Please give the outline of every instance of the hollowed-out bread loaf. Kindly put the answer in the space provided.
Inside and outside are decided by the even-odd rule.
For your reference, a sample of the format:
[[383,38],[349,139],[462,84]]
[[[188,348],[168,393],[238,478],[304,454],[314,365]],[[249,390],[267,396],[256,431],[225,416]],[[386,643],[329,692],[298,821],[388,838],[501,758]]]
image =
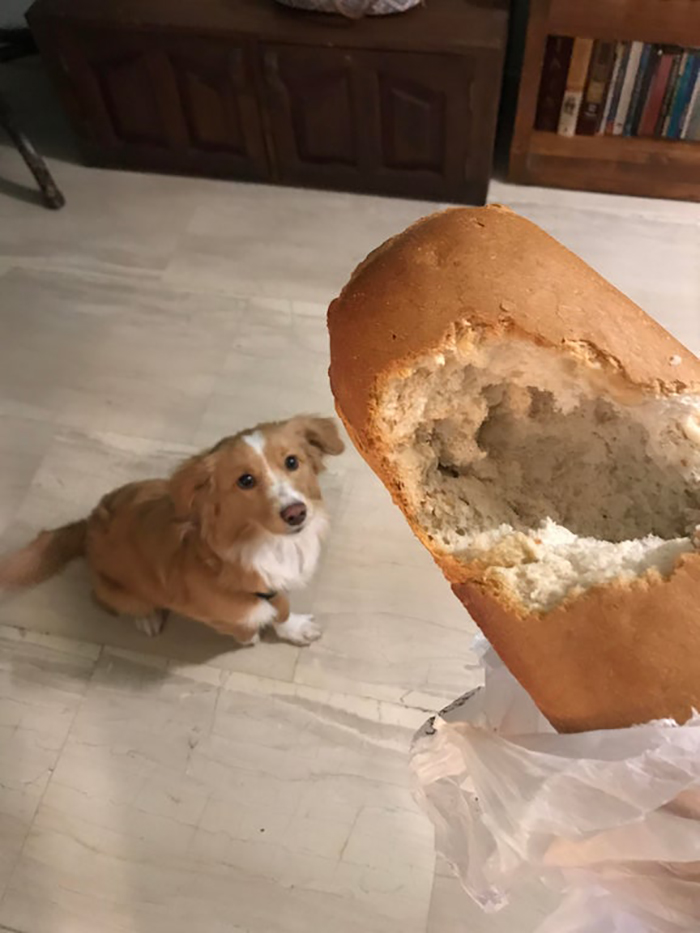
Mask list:
[[531,223],[501,206],[445,211],[422,220],[374,251],[358,268],[327,314],[331,346],[330,378],[338,412],[356,446],[381,479],[486,637],[554,726],[563,731],[621,727],[664,717],[685,722],[700,705],[700,558],[692,540],[700,515],[700,361],[659,325],[575,255]]

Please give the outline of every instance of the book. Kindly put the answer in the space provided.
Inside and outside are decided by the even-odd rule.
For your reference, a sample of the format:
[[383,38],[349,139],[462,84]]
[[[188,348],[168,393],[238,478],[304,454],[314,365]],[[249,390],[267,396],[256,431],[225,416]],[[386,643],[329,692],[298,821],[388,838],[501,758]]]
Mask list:
[[689,131],[694,112],[700,109],[700,72],[696,77],[692,94],[688,106],[686,115],[682,126],[680,138],[685,140],[689,138]]
[[694,104],[698,93],[698,85],[700,82],[700,51],[693,51],[693,69],[689,85],[688,97],[681,116],[680,125],[680,131],[677,138],[681,139],[685,138],[684,133],[690,116],[691,108]]
[[691,141],[700,141],[700,73],[696,78],[695,86],[692,97],[687,119],[683,129],[683,133],[682,138]]
[[668,116],[675,91],[682,58],[682,49],[676,49],[668,53],[671,58],[671,66],[665,92],[663,98],[660,112],[658,116],[654,131],[654,136],[658,137],[662,136],[664,126]]
[[609,83],[603,115],[597,130],[598,134],[611,134],[614,117],[617,106],[624,77],[630,46],[630,42],[617,42],[613,69]]
[[672,63],[671,55],[661,47],[656,47],[655,52],[656,60],[654,66],[654,71],[639,122],[637,136],[653,136],[661,108],[668,81]]
[[661,47],[651,43],[649,50],[639,88],[639,96],[634,109],[630,126],[630,136],[638,136],[643,114],[649,99],[651,87],[656,77],[656,73],[661,59],[662,51]]
[[680,90],[688,58],[688,52],[681,50],[678,71],[674,85],[672,95],[668,105],[667,112],[662,126],[660,135],[665,138],[668,136],[669,127],[673,110]]
[[684,52],[684,58],[672,104],[668,120],[668,124],[665,128],[664,137],[671,139],[679,138],[684,111],[691,95],[697,57],[690,52]]
[[575,134],[579,114],[588,73],[593,46],[593,39],[579,37],[575,39],[572,51],[561,108],[557,131],[560,135],[571,136]]
[[556,132],[563,98],[566,87],[567,75],[574,41],[572,37],[549,36],[546,45],[539,91],[535,121],[536,130]]
[[623,129],[623,135],[627,137],[634,135],[643,103],[644,88],[647,82],[652,55],[652,45],[644,42],[640,57],[639,66],[636,74],[629,105]]
[[616,43],[607,41],[597,40],[594,45],[590,60],[587,80],[576,128],[576,132],[581,135],[595,135],[602,117],[602,112],[614,62]]
[[639,41],[633,41],[631,45],[619,101],[613,124],[613,135],[622,135],[630,105],[634,85],[644,44]]

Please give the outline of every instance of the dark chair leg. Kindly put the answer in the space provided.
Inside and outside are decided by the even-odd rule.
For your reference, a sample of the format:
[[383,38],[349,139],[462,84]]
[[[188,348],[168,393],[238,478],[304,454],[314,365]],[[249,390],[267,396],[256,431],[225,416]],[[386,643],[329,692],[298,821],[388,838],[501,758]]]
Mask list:
[[32,173],[41,191],[46,206],[52,209],[59,209],[65,205],[65,198],[55,183],[46,163],[14,121],[9,106],[0,93],[0,125],[7,133]]

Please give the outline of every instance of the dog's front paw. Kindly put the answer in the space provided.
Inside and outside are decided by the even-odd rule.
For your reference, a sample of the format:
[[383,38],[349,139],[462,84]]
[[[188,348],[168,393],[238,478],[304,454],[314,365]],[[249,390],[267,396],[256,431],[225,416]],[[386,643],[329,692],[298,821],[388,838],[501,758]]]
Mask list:
[[276,632],[279,638],[296,645],[305,646],[310,644],[321,637],[322,631],[319,625],[314,621],[313,616],[300,614],[290,614],[287,620],[283,623],[274,626]]
[[161,633],[167,618],[167,612],[159,610],[150,615],[134,618],[135,627],[141,632],[149,637],[156,637]]

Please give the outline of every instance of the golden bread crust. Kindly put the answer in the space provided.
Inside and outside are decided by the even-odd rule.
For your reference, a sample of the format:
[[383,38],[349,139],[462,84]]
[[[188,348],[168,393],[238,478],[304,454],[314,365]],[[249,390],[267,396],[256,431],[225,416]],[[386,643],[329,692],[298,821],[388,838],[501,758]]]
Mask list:
[[512,335],[567,354],[602,378],[612,394],[628,391],[649,397],[700,392],[700,361],[636,305],[571,252],[533,224],[500,206],[451,210],[428,217],[378,248],[360,265],[339,297],[330,306],[328,317],[331,348],[330,378],[338,412],[356,446],[384,483],[452,585],[455,592],[503,660],[554,725],[562,731],[620,727],[668,716],[684,722],[700,704],[700,554],[683,557],[668,580],[650,572],[626,586],[616,582],[573,596],[548,613],[527,613],[502,590],[484,565],[463,563],[438,550],[413,518],[375,419],[378,393],[385,381],[424,356],[441,352],[459,327],[478,329],[486,338]]

